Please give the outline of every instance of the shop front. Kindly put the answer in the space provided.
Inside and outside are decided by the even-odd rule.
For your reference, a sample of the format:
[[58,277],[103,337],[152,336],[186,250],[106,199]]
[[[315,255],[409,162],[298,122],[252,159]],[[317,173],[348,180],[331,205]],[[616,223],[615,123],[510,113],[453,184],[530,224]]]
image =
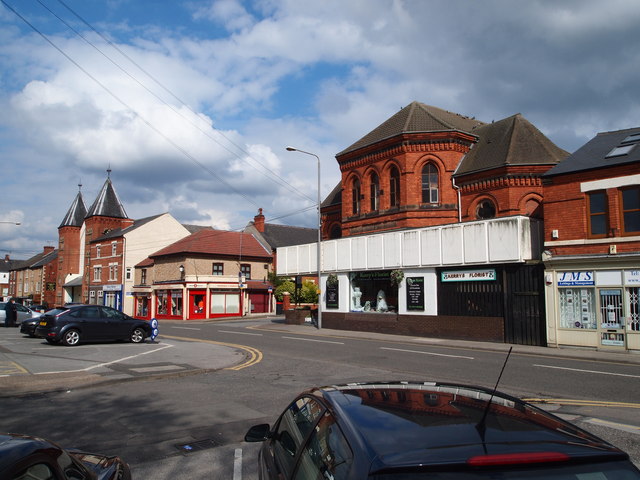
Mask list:
[[151,306],[153,304],[151,303],[152,297],[151,290],[143,292],[139,291],[133,293],[134,301],[134,314],[135,318],[143,319],[148,320],[152,318],[151,314],[153,310]]
[[603,268],[596,266],[589,268],[554,269],[548,267],[545,275],[549,299],[547,307],[549,341],[559,346],[568,345],[620,351],[640,351],[640,309],[639,305],[640,287],[640,269],[631,267]]

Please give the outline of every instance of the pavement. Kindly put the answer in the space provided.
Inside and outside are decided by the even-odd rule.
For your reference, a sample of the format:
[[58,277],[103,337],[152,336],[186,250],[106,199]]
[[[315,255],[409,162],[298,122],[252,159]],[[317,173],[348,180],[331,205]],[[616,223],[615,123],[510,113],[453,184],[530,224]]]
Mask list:
[[[37,339],[27,339],[23,342],[16,342],[16,338],[25,338],[15,329],[0,329],[0,397],[21,396],[44,392],[76,389],[100,384],[132,381],[157,377],[192,375],[226,368],[239,369],[255,364],[259,352],[249,347],[200,339],[190,339],[166,334],[167,330],[161,327],[169,324],[185,326],[185,322],[162,322],[160,327],[161,333],[155,341],[137,345],[122,343],[80,345],[72,348],[48,345]],[[297,335],[365,339],[400,342],[410,344],[472,349],[507,353],[511,345],[502,343],[480,342],[326,329],[318,329],[311,324],[295,325],[285,324],[282,316],[254,317],[258,323],[251,328]],[[595,360],[640,365],[640,354],[581,348],[556,348],[521,345],[513,345],[513,353],[538,355],[586,360]],[[237,319],[245,322],[253,317],[243,317]],[[202,322],[188,322],[192,327]],[[235,320],[226,318],[225,322]]]

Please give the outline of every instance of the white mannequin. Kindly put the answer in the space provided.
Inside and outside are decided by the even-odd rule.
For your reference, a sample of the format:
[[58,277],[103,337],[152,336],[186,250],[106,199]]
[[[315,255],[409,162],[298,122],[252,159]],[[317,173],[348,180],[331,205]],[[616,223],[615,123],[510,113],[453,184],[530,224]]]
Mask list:
[[359,287],[354,287],[353,298],[353,311],[362,311],[363,309],[361,304],[361,300],[362,292],[361,292]]

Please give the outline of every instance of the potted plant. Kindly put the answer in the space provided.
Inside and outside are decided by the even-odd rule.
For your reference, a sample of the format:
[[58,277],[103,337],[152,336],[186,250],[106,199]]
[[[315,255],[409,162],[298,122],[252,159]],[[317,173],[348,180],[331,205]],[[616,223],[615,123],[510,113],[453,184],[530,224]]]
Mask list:
[[327,278],[327,279],[326,283],[327,287],[337,287],[339,283],[339,281],[337,275],[332,273]]
[[396,269],[391,271],[390,277],[391,283],[392,286],[397,287],[401,284],[404,278],[404,273],[402,270]]

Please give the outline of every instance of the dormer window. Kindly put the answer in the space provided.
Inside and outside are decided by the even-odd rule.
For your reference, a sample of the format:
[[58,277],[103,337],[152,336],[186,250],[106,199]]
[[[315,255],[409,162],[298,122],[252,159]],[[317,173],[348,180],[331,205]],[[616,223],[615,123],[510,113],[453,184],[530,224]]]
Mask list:
[[637,144],[633,143],[635,144],[617,146],[608,153],[604,158],[608,158],[627,155],[635,146]]

